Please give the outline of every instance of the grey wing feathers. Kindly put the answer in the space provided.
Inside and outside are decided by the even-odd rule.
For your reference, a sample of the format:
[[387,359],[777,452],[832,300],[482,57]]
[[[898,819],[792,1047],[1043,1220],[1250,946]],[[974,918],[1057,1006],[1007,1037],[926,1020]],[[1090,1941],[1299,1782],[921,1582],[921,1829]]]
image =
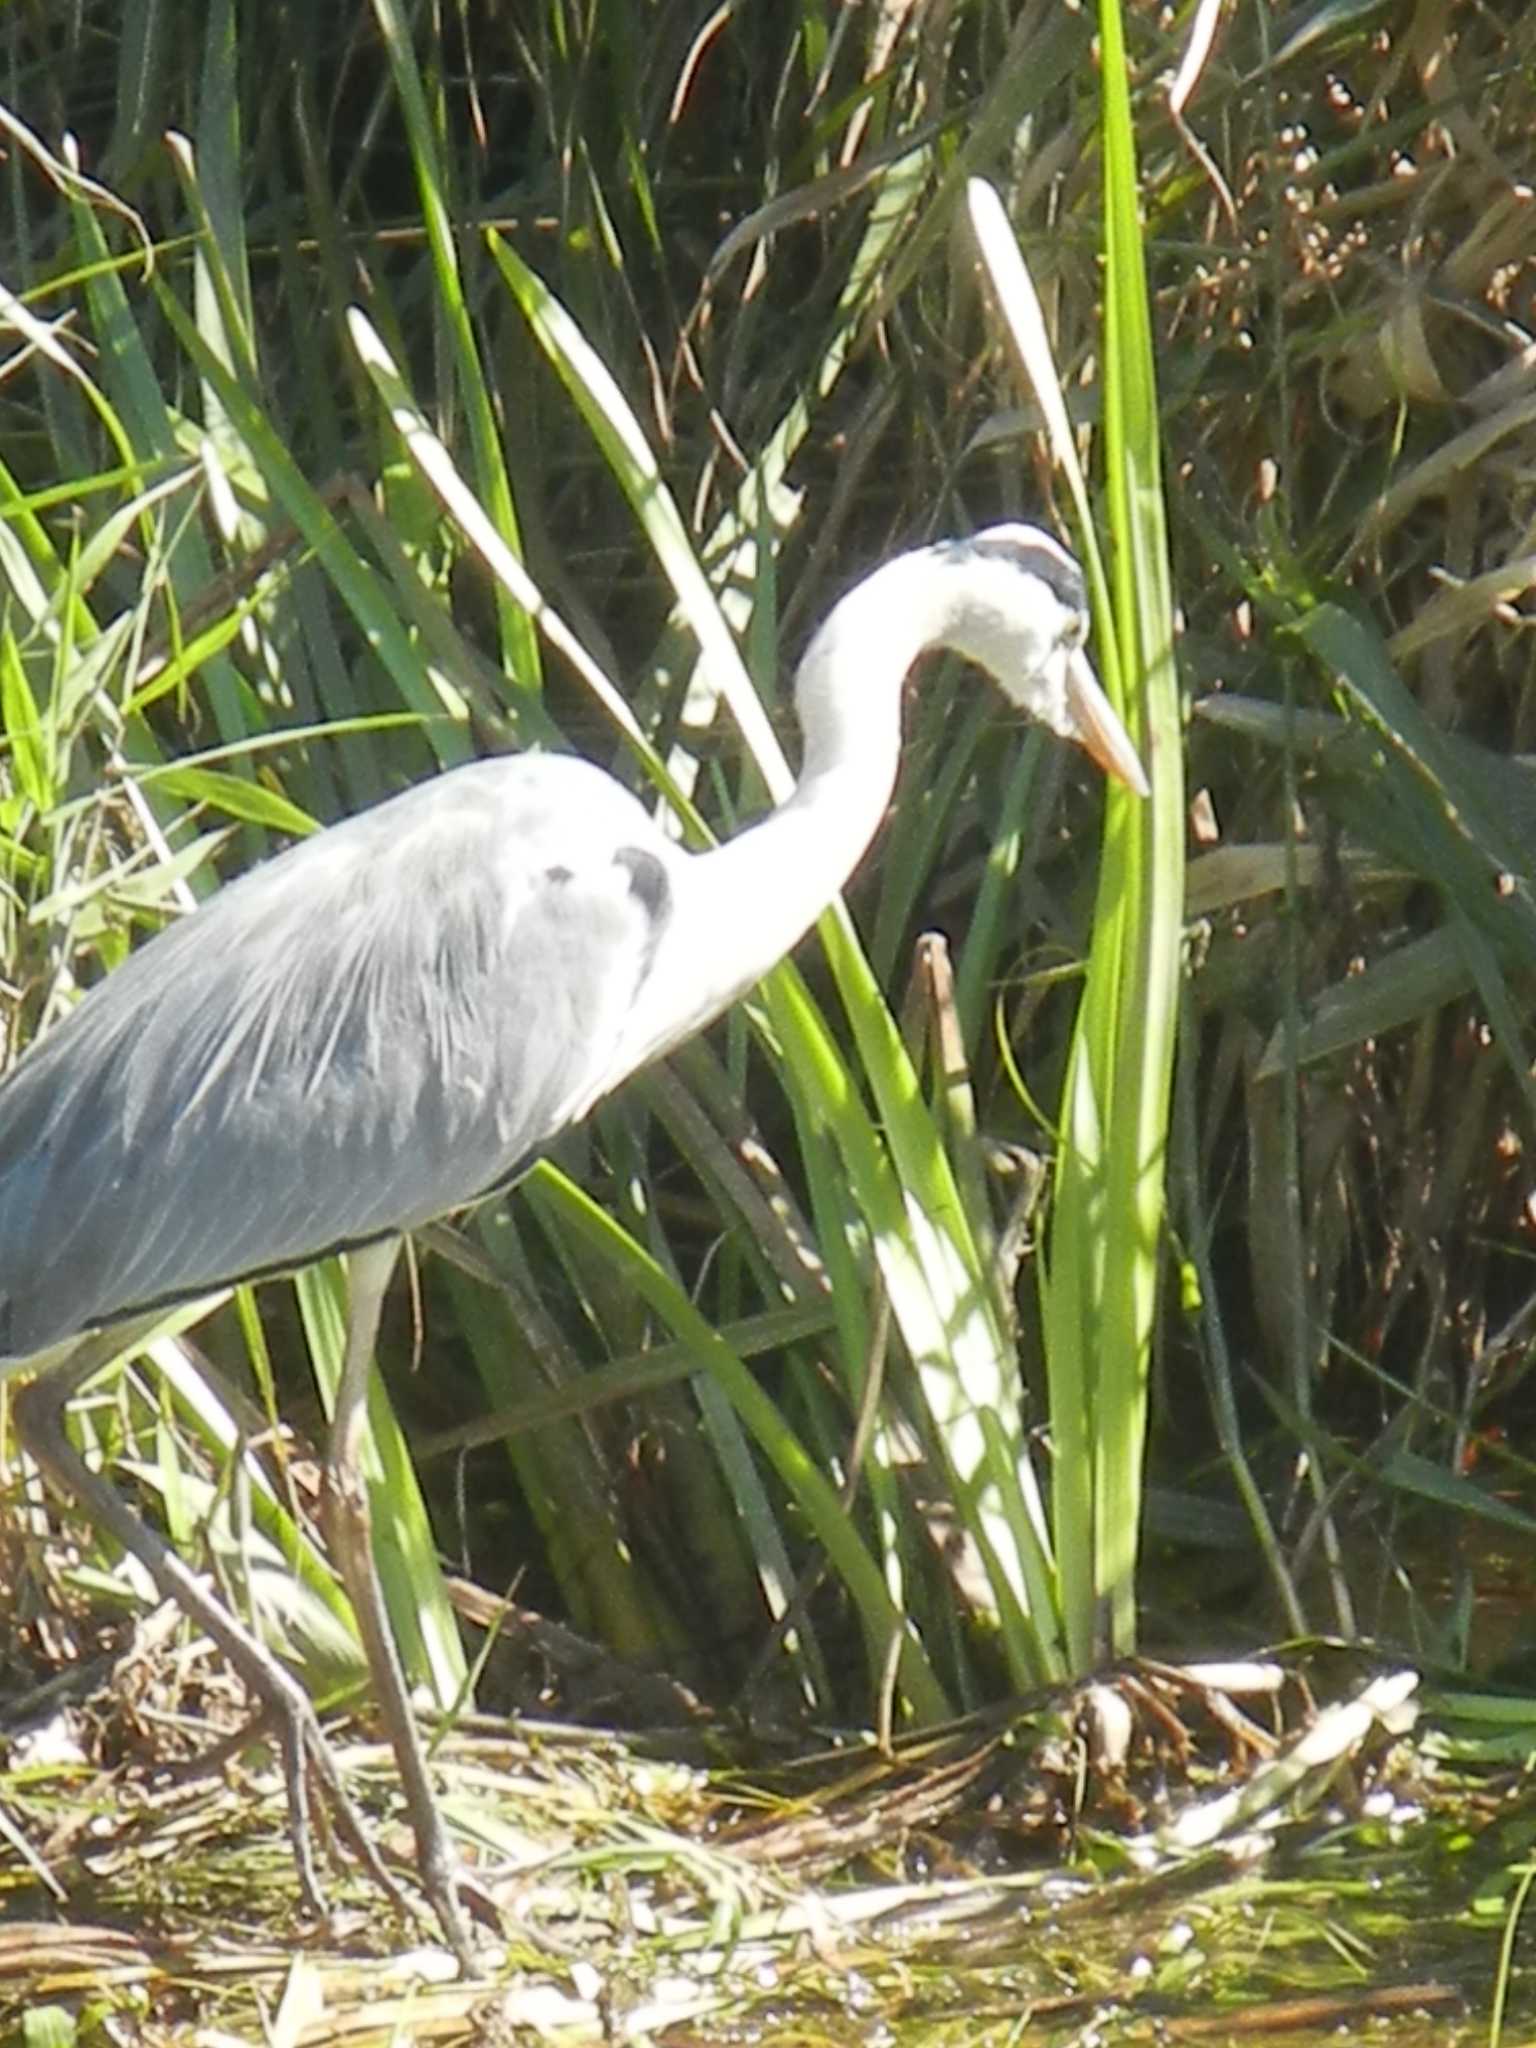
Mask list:
[[487,1192],[623,1077],[613,1064],[621,1028],[647,974],[671,904],[666,848],[640,806],[599,771],[570,760],[488,762],[456,771],[323,834],[243,878],[128,960],[0,1086],[0,1357],[18,1358],[116,1316],[426,1222]]

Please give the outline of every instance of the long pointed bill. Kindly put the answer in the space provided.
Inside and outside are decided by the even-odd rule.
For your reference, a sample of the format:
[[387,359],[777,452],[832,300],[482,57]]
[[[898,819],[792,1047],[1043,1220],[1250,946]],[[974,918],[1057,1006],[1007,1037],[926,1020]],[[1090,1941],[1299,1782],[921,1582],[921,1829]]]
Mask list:
[[1145,798],[1150,790],[1142,764],[1125,727],[1106,696],[1084,651],[1076,648],[1069,657],[1067,692],[1068,703],[1080,743],[1104,772]]

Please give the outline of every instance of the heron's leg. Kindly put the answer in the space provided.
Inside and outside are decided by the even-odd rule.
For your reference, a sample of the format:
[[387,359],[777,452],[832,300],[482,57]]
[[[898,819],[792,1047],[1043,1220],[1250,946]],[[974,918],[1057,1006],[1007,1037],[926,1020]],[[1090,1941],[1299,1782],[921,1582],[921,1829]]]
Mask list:
[[181,1558],[152,1527],[140,1520],[102,1476],[92,1470],[70,1442],[63,1420],[67,1404],[82,1383],[126,1348],[133,1332],[119,1332],[87,1341],[18,1392],[13,1406],[18,1438],[48,1480],[76,1501],[88,1520],[111,1535],[146,1568],[161,1595],[175,1603],[216,1645],[256,1699],[276,1716],[288,1800],[290,1833],[302,1896],[308,1908],[322,1918],[326,1910],[311,1847],[307,1769],[313,1769],[327,1796],[342,1835],[386,1894],[403,1910],[407,1903],[371,1841],[352,1803],[309,1698],[291,1674],[206,1589]]
[[345,1357],[334,1410],[326,1476],[325,1523],[334,1558],[351,1601],[383,1717],[400,1772],[424,1890],[466,1975],[476,1974],[477,1966],[461,1889],[466,1877],[450,1842],[436,1802],[373,1555],[370,1512],[361,1459],[366,1426],[367,1389],[383,1301],[402,1243],[393,1238],[351,1252],[348,1261],[349,1306]]

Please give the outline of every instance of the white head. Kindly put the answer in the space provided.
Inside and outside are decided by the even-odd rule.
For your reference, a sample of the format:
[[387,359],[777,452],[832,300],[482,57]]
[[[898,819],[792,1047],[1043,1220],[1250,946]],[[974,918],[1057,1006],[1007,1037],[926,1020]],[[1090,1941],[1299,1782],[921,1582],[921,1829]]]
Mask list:
[[1084,580],[1076,561],[1050,536],[1034,527],[1014,523],[995,525],[967,539],[937,543],[930,552],[936,561],[962,571],[961,592],[946,624],[945,643],[992,673],[1011,702],[1062,736],[1081,743],[1102,768],[1144,796],[1148,788],[1140,761],[1098,682],[1085,651],[1089,620]]

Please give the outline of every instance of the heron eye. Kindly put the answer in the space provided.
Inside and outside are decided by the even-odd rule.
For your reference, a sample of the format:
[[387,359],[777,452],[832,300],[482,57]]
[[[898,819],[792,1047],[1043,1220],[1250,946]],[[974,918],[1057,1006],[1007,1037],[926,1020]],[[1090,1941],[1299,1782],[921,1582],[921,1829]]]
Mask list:
[[1088,622],[1086,612],[1074,612],[1068,618],[1059,636],[1059,644],[1071,650],[1075,650],[1083,645],[1087,636]]

